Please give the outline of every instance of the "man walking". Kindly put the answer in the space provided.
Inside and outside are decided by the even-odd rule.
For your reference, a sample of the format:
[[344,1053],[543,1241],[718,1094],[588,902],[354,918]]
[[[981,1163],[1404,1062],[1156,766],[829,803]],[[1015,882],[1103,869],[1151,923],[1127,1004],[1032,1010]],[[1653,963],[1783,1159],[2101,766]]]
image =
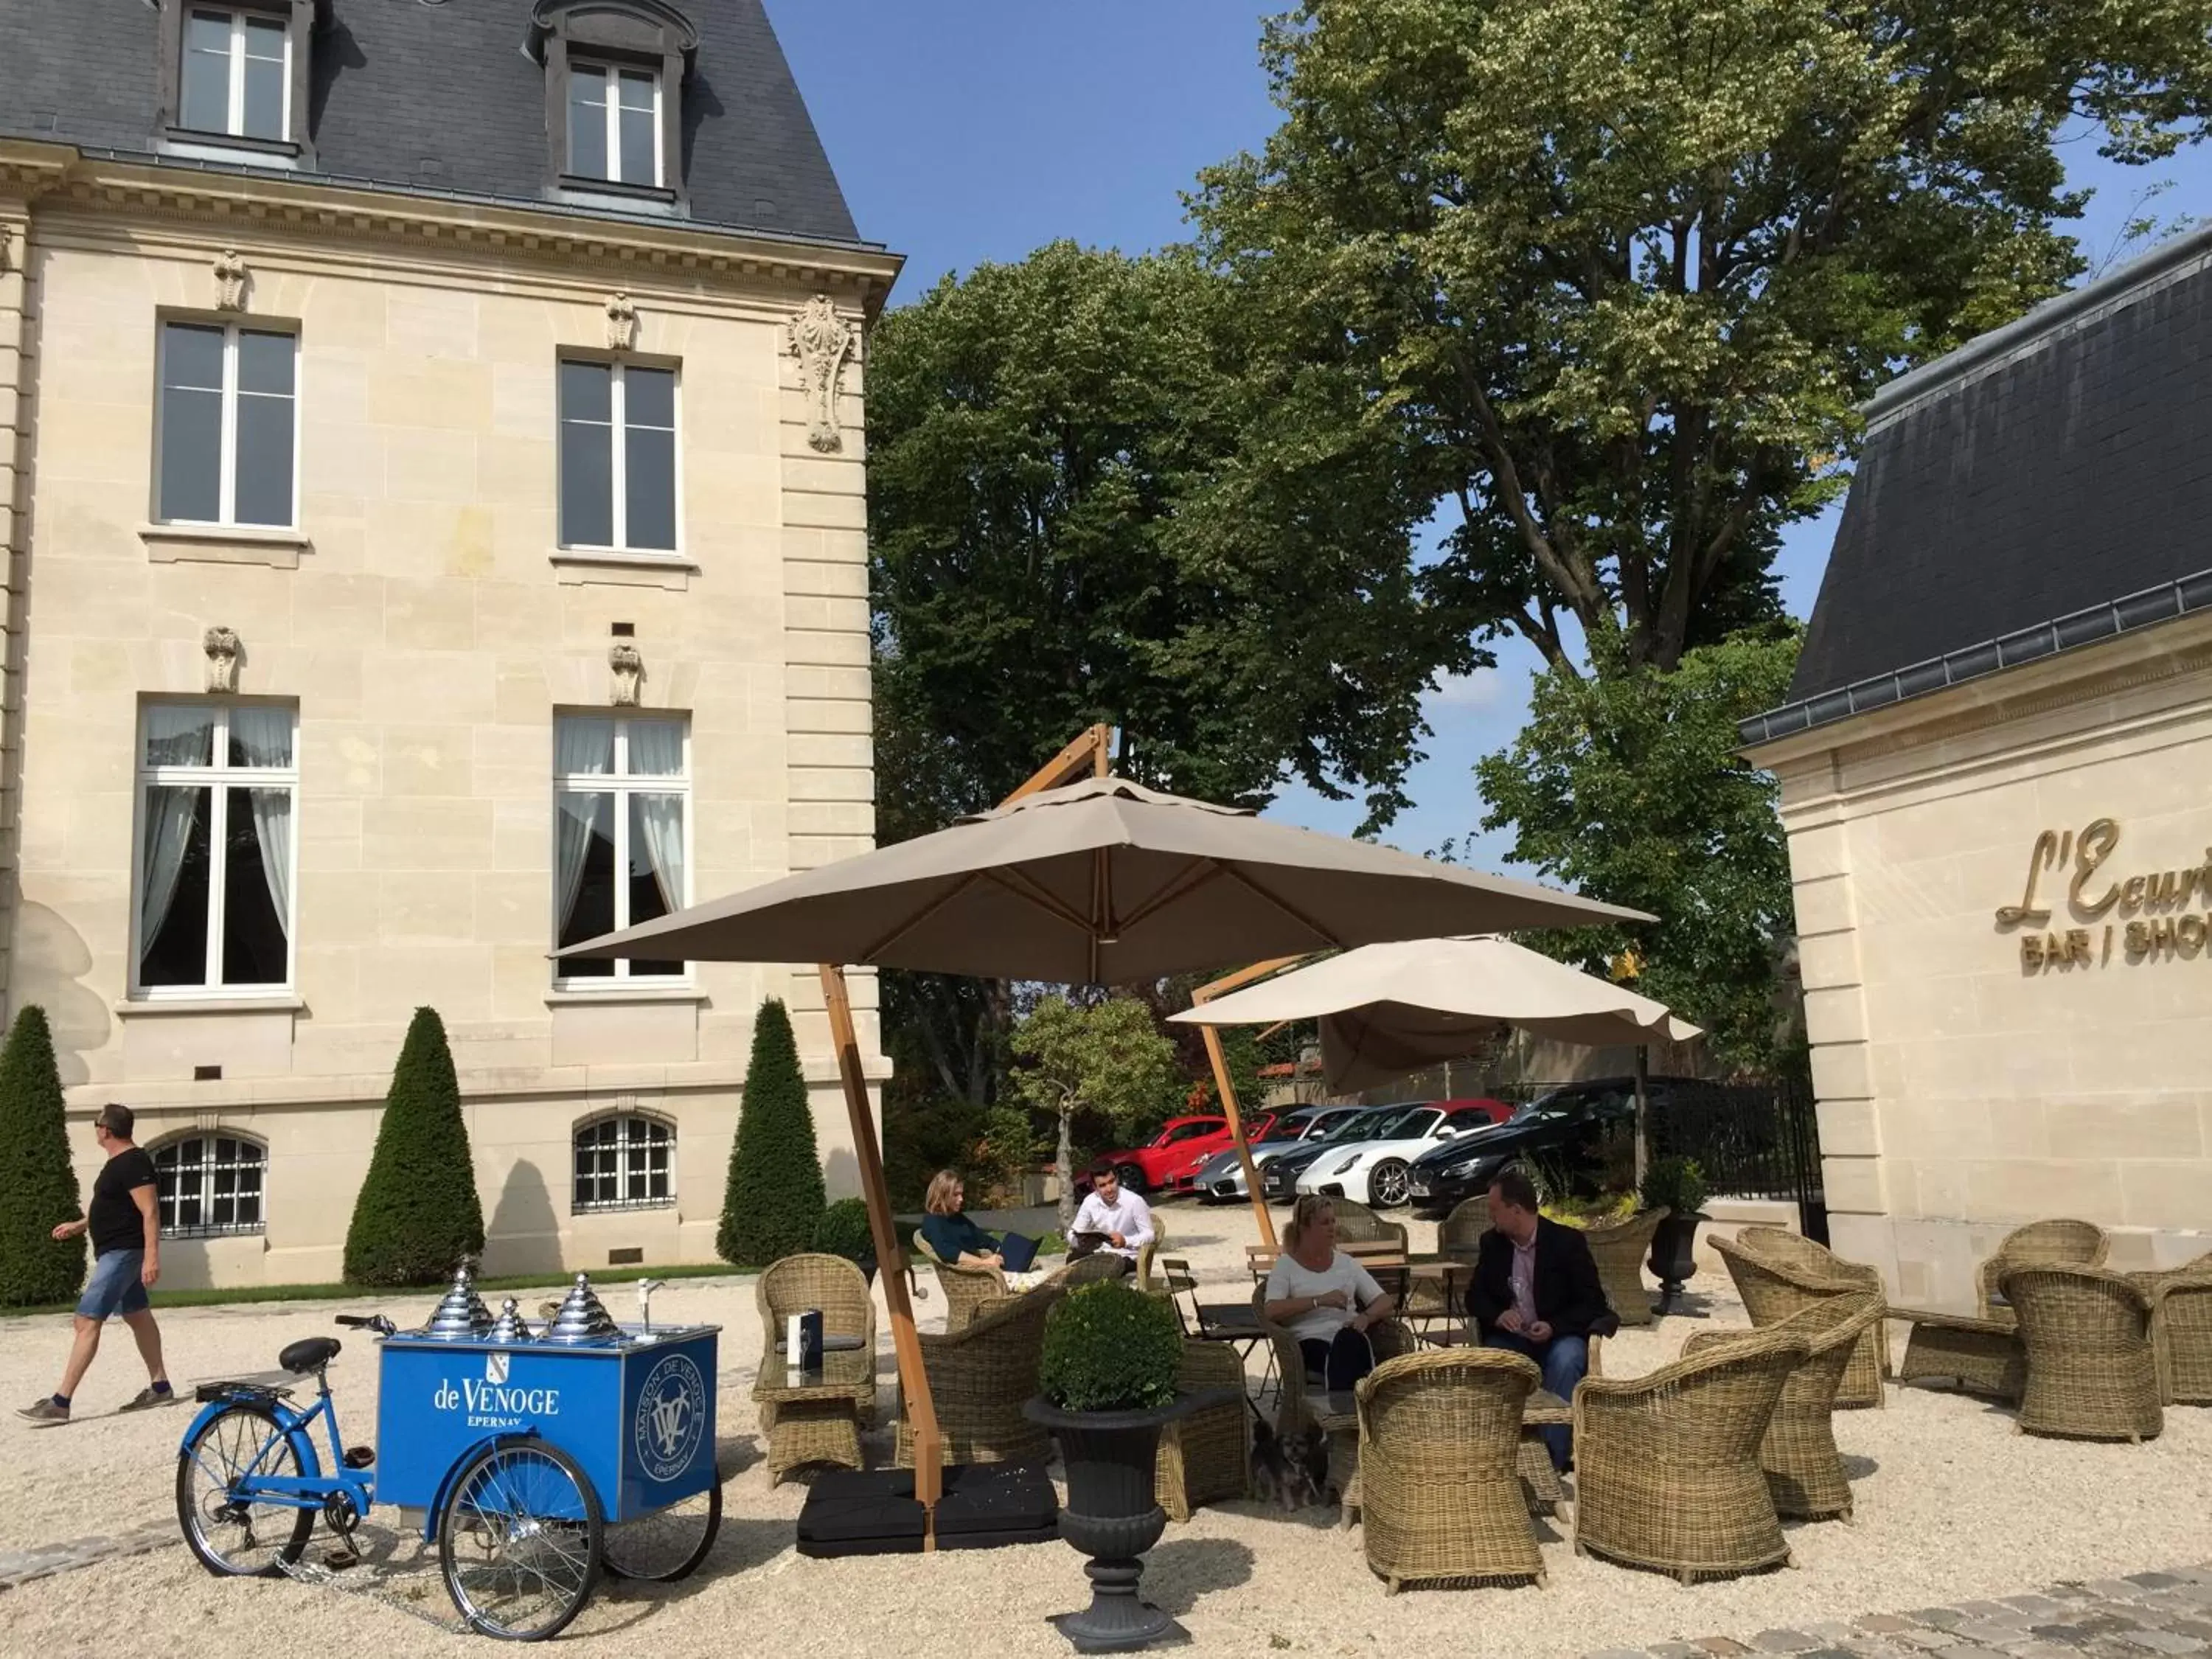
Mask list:
[[159,1279],[159,1230],[155,1168],[149,1156],[133,1143],[134,1114],[121,1104],[108,1104],[95,1117],[93,1133],[108,1160],[95,1180],[86,1217],[59,1224],[52,1231],[58,1241],[89,1231],[94,1257],[91,1276],[76,1309],[74,1343],[58,1391],[20,1411],[19,1415],[44,1426],[68,1423],[71,1399],[98,1351],[103,1323],[109,1316],[119,1314],[129,1327],[149,1374],[149,1385],[120,1409],[129,1412],[173,1402],[175,1397],[165,1371],[159,1332],[149,1306],[148,1291]]
[[1153,1240],[1154,1225],[1147,1202],[1140,1196],[1122,1188],[1115,1165],[1103,1159],[1091,1170],[1091,1189],[1079,1209],[1070,1232],[1071,1242],[1085,1232],[1103,1236],[1098,1250],[1118,1259],[1117,1275],[1131,1272],[1140,1249]]
[[[1467,1304],[1484,1346],[1522,1353],[1541,1367],[1545,1390],[1569,1401],[1588,1370],[1589,1335],[1613,1334],[1619,1323],[1607,1302],[1589,1245],[1580,1231],[1541,1217],[1532,1183],[1518,1169],[1508,1168],[1492,1182],[1487,1197],[1493,1230],[1482,1237]],[[1571,1430],[1563,1425],[1541,1430],[1554,1467],[1564,1472],[1571,1465]]]

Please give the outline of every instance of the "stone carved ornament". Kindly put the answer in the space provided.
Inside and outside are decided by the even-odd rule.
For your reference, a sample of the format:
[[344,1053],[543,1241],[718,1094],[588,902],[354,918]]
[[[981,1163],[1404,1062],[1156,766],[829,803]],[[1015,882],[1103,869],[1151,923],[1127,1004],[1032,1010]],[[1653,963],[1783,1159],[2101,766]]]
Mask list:
[[633,641],[617,641],[610,648],[609,661],[612,672],[611,704],[619,707],[639,707],[644,666],[641,654]]
[[606,321],[606,344],[610,350],[626,352],[635,349],[639,327],[638,313],[627,292],[618,291],[609,297],[605,308]]
[[810,420],[809,445],[820,453],[836,453],[842,447],[836,412],[844,364],[855,349],[855,331],[839,315],[828,295],[818,295],[787,325],[791,349],[799,361],[802,390],[807,400]]
[[248,266],[235,249],[228,249],[216,259],[212,268],[218,284],[217,309],[228,312],[243,311],[246,307],[246,291],[250,275]]
[[227,627],[216,624],[206,629],[202,644],[208,660],[205,687],[209,693],[228,694],[236,692],[241,643],[237,633]]

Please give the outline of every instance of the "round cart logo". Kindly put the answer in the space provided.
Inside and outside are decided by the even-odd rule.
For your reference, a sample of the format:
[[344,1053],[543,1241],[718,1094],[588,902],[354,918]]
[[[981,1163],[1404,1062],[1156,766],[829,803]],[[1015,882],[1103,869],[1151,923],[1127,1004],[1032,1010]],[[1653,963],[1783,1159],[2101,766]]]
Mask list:
[[661,1482],[677,1478],[690,1463],[702,1435],[707,1415],[705,1386],[699,1370],[691,1358],[678,1352],[662,1358],[647,1375],[640,1391],[634,1425],[634,1439],[641,1465],[649,1478]]

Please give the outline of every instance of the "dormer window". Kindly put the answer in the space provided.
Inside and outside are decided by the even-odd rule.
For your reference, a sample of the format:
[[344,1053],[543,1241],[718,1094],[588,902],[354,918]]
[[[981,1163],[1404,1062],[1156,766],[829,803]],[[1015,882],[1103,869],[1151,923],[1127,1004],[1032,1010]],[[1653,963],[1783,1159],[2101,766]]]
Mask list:
[[288,137],[289,39],[284,21],[242,12],[194,8],[185,19],[179,126],[202,132],[281,142]]
[[663,181],[659,74],[656,71],[571,58],[568,70],[568,175],[659,189]]

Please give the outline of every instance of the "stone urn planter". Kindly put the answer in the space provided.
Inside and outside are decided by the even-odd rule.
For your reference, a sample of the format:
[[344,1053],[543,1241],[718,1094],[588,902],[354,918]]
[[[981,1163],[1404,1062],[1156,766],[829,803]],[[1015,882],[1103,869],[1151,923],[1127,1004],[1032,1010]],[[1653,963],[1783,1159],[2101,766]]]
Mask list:
[[1710,1218],[1701,1212],[1693,1210],[1685,1213],[1671,1213],[1661,1222],[1654,1236],[1648,1266],[1653,1276],[1662,1283],[1658,1311],[1662,1315],[1669,1312],[1686,1282],[1695,1273],[1694,1242],[1698,1225]]
[[1053,1433],[1061,1450],[1068,1495],[1060,1516],[1060,1535],[1089,1559],[1085,1568],[1093,1589],[1090,1607],[1050,1620],[1080,1653],[1133,1651],[1161,1639],[1188,1635],[1174,1619],[1139,1598],[1142,1557],[1161,1537],[1167,1518],[1155,1495],[1157,1452],[1161,1430],[1184,1414],[1231,1401],[1238,1391],[1228,1388],[1182,1394],[1164,1407],[1121,1411],[1066,1411],[1039,1396],[1024,1403],[1025,1415]]

